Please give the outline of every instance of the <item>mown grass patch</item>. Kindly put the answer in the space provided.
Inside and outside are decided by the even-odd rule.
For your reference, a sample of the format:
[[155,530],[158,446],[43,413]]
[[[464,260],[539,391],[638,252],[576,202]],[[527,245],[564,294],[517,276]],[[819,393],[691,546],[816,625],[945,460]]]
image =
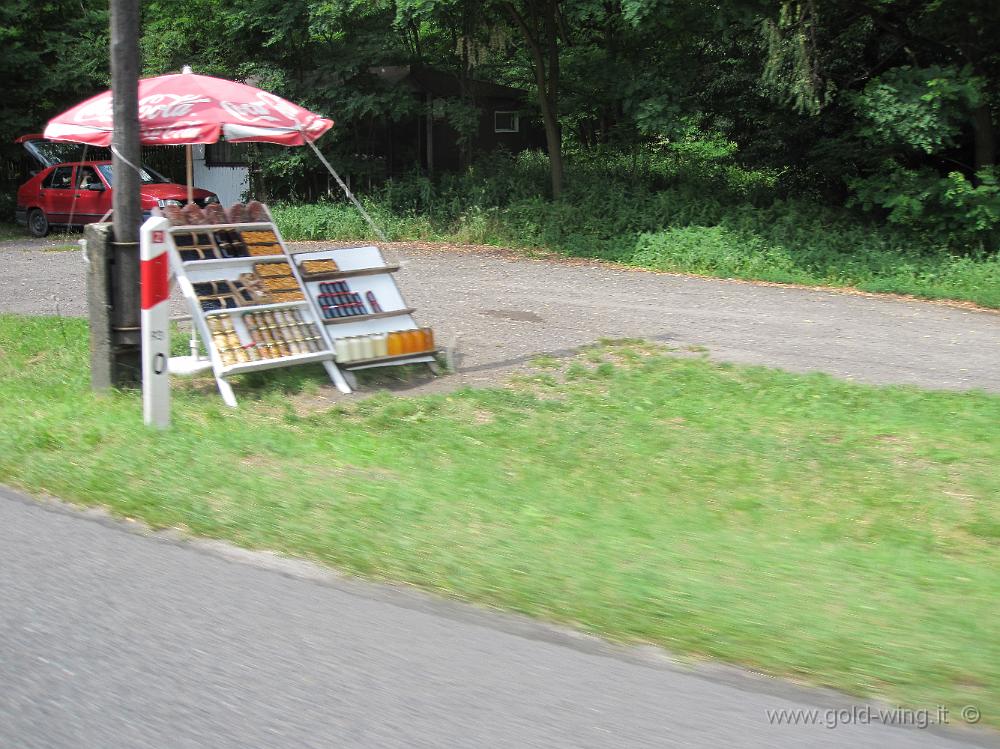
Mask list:
[[1000,700],[1000,398],[983,394],[866,387],[826,377],[714,364],[699,357],[673,357],[651,343],[603,341],[569,361],[540,360],[538,372],[500,388],[412,398],[378,395],[322,411],[302,412],[289,401],[320,386],[322,370],[258,377],[241,388],[241,409],[227,410],[209,388],[176,387],[173,428],[165,434],[143,428],[137,393],[90,394],[89,390],[84,322],[64,320],[66,336],[52,334],[52,319],[0,315],[0,480],[166,527],[308,557],[365,576],[414,584],[432,591],[565,623],[623,641],[652,642],[693,657],[712,657],[916,706],[979,704],[988,723],[1000,724],[988,708]]

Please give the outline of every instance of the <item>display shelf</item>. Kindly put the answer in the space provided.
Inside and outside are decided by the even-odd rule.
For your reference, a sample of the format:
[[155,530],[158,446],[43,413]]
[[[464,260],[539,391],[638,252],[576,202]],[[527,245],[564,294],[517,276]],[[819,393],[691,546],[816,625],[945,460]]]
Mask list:
[[191,270],[221,268],[248,262],[253,263],[260,262],[264,263],[287,262],[287,257],[283,254],[273,254],[275,255],[253,256],[249,255],[240,257],[182,261],[185,267]]
[[399,363],[405,360],[424,357],[420,360],[422,361],[427,358],[432,358],[442,352],[438,349],[388,356],[376,357],[365,359],[361,359],[344,362],[337,361],[338,366],[345,369],[358,368],[381,363]]
[[327,349],[316,352],[304,353],[281,357],[221,366],[220,371],[226,375],[232,375],[281,367],[327,361],[332,361],[334,357],[333,353]]
[[356,366],[346,365],[338,365],[343,371],[352,387],[356,387],[357,383],[354,377],[354,373],[361,370],[391,366],[398,366],[425,363],[434,375],[440,374],[436,357],[429,355],[409,355],[393,361],[383,361],[381,360],[366,364],[360,364]]
[[320,282],[343,279],[353,277],[376,275],[388,273],[395,273],[401,267],[397,264],[378,267],[372,267],[349,270],[342,270],[311,274],[306,273],[299,265],[299,270],[304,282]]
[[327,325],[351,323],[384,318],[403,316],[412,314],[416,308],[403,308],[403,309],[391,311],[385,311],[377,313],[370,313],[362,315],[358,315],[339,318],[322,319],[321,322]]
[[302,300],[285,302],[251,305],[207,311],[203,311],[203,314],[206,318],[211,317],[238,314],[260,312],[272,310],[293,308],[298,307],[305,307],[309,305],[308,300],[304,299]]
[[[411,315],[416,310],[407,304],[400,291],[393,274],[400,269],[400,265],[388,262],[376,246],[361,247],[328,249],[291,254],[296,274],[301,279],[331,347],[336,352],[338,339],[404,330],[414,330],[419,327]],[[322,306],[319,301],[320,287],[324,281],[345,281],[349,292],[359,294],[366,302],[366,308],[370,308],[369,293],[374,295],[383,312],[329,319],[322,318]],[[423,363],[437,374],[437,362],[433,352],[425,353],[418,352],[347,362],[341,366],[349,383],[354,386],[352,371],[371,368]],[[338,271],[311,274],[306,274],[302,263],[307,260],[325,260],[332,260],[338,264]]]

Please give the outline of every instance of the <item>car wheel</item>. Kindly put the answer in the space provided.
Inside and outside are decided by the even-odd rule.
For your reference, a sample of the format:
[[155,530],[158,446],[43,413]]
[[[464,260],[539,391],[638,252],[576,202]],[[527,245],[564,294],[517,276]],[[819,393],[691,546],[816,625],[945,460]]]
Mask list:
[[49,222],[44,212],[40,209],[32,209],[28,214],[27,221],[30,234],[34,237],[43,237],[47,235],[50,227]]

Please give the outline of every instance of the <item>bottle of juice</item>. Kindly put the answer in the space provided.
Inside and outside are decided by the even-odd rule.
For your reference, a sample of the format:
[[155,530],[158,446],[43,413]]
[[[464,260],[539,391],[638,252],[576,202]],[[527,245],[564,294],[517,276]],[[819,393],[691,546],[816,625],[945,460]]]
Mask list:
[[399,331],[394,331],[389,333],[388,332],[387,352],[388,356],[397,356],[403,353],[403,348],[402,333]]

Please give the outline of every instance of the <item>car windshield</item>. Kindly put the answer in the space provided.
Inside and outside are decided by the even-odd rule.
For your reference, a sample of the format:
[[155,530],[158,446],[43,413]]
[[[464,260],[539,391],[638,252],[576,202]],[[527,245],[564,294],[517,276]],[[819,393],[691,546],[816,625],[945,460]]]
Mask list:
[[[153,170],[147,166],[144,166],[139,172],[141,183],[145,184],[164,183],[171,183],[171,180]],[[105,164],[98,167],[109,185],[113,185],[112,166],[109,164]]]

